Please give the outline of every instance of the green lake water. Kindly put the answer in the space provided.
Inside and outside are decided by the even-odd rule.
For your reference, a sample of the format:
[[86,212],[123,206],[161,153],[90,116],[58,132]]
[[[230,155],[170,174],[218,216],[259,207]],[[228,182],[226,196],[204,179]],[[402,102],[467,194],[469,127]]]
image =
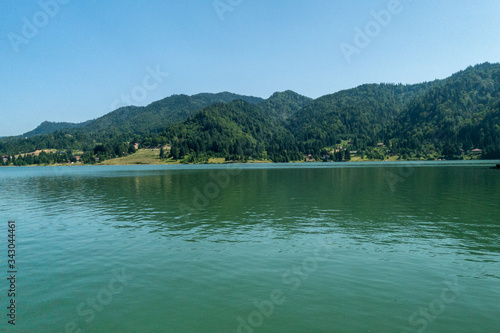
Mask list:
[[[0,168],[0,330],[22,332],[437,332],[500,332],[500,171],[488,169],[497,162],[350,163],[194,166],[117,166]],[[7,234],[7,221],[16,221],[16,326],[8,325]]]

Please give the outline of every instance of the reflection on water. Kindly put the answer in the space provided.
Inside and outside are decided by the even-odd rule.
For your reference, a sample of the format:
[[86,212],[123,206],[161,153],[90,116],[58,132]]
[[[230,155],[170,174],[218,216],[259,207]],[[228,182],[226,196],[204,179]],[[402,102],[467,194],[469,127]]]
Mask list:
[[[410,244],[417,239],[456,240],[456,246],[496,252],[499,234],[499,174],[482,166],[474,168],[418,168],[395,192],[390,191],[385,178],[386,169],[370,167],[363,168],[303,169],[258,169],[242,170],[233,176],[223,170],[167,170],[143,172],[109,171],[102,175],[98,172],[90,174],[65,174],[61,176],[23,177],[3,180],[2,189],[13,201],[28,201],[30,206],[25,208],[29,213],[60,217],[89,214],[88,223],[135,230],[142,229],[166,237],[196,232],[196,237],[207,238],[224,234],[231,238],[236,233],[251,230],[271,231],[282,236],[297,233],[341,233],[357,239],[376,242],[391,237],[391,241]],[[75,219],[67,218],[60,221],[70,227]]]
[[[488,163],[413,164],[411,173],[391,189],[386,173],[398,171],[398,164],[332,164],[252,166],[102,167],[0,169],[1,220],[18,220],[24,270],[25,307],[20,310],[22,328],[46,332],[56,325],[61,332],[70,317],[85,331],[134,332],[142,331],[179,332],[237,331],[238,319],[252,312],[254,299],[264,299],[273,289],[281,288],[289,298],[260,328],[262,332],[352,331],[415,331],[418,327],[409,326],[408,318],[420,305],[433,300],[444,280],[461,277],[475,293],[462,296],[432,328],[468,332],[472,324],[463,324],[462,314],[481,311],[488,320],[476,322],[476,327],[497,327],[499,308],[492,296],[499,297],[500,172],[488,169]],[[140,278],[129,284],[103,312],[88,324],[76,309],[80,302],[96,292],[109,278],[110,270],[125,267]],[[334,256],[320,265],[292,292],[284,281],[282,274],[315,251],[318,240],[333,248]],[[47,316],[47,310],[65,314],[60,318]],[[141,310],[148,303],[148,311]]]

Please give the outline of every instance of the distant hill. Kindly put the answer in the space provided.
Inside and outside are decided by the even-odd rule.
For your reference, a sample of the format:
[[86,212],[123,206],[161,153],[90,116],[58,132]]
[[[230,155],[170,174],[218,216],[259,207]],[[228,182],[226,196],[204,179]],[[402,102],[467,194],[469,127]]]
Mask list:
[[127,133],[142,134],[158,132],[167,126],[174,123],[182,121],[199,110],[209,105],[216,103],[226,103],[235,100],[243,100],[253,104],[263,103],[264,99],[256,97],[240,95],[227,92],[217,93],[218,94],[207,93],[203,93],[191,96],[183,95],[174,95],[152,103],[144,107],[128,106],[122,107],[96,119],[80,123],[56,122],[45,121],[33,130],[22,134],[21,137],[30,137],[41,135],[50,134],[62,130],[80,130],[85,133],[92,133],[112,130]]
[[31,131],[25,133],[20,136],[24,137],[32,137],[38,135],[49,134],[59,130],[71,129],[75,129],[84,127],[92,122],[91,120],[81,123],[56,122],[45,121],[38,126],[38,127]]
[[311,103],[313,99],[301,95],[290,90],[282,92],[277,92],[267,99],[260,104],[265,113],[275,120],[280,121],[287,121],[291,117],[296,114],[299,110]]
[[183,95],[174,95],[152,103],[144,107],[129,106],[120,108],[93,121],[82,128],[82,132],[98,132],[110,130],[133,134],[141,134],[155,133],[163,129],[167,126],[186,119],[197,111],[205,107],[215,103],[226,103],[235,100],[242,100],[252,103],[261,103],[263,99],[255,97],[239,95],[226,92],[216,94],[204,93],[191,96]]

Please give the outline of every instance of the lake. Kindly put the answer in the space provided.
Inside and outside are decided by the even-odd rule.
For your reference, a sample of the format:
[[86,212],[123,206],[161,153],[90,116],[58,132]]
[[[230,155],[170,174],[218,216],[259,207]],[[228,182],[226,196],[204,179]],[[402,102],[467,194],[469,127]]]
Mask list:
[[[1,280],[0,284],[1,328],[27,332],[462,332],[498,332],[500,328],[500,171],[488,169],[499,161],[472,162],[346,163],[148,166],[107,166],[0,168]],[[10,276],[7,272],[8,221],[15,221],[15,327],[8,323]]]

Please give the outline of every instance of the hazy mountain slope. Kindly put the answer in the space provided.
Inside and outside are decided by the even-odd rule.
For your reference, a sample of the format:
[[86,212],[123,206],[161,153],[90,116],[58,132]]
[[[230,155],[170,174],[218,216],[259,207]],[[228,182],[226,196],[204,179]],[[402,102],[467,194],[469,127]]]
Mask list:
[[144,107],[137,107],[131,106],[121,108],[95,120],[83,129],[84,131],[91,132],[111,130],[136,134],[143,134],[153,132],[157,132],[169,125],[186,119],[197,111],[207,106],[215,103],[228,102],[239,99],[248,101],[254,103],[260,103],[262,99],[254,97],[240,95],[224,92],[225,93],[213,94],[206,93],[191,96],[183,95],[174,95],[152,103]]
[[302,108],[306,106],[314,100],[289,90],[282,92],[277,92],[275,93],[259,105],[264,111],[268,115],[274,120],[282,122],[287,120]]
[[81,128],[91,123],[93,121],[89,121],[81,123],[56,122],[44,121],[46,122],[41,123],[38,127],[31,131],[25,133],[20,136],[25,137],[30,137],[38,135],[49,134],[59,130],[68,129],[72,129]]

